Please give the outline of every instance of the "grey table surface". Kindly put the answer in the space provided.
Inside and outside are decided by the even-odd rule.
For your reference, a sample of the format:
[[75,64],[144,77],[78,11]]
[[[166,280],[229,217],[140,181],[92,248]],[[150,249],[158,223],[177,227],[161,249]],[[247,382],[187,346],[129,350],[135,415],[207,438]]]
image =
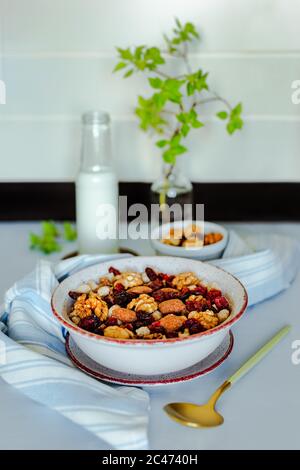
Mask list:
[[[235,340],[234,348],[228,360],[210,374],[191,382],[163,387],[148,389],[151,399],[151,408],[149,428],[149,441],[151,449],[279,449],[300,449],[300,367],[292,363],[292,342],[300,337],[300,310],[299,306],[300,274],[287,291],[249,309],[244,317],[233,329]],[[0,449],[106,449],[106,445],[94,436],[57,413],[29,399],[0,379]],[[252,371],[222,397],[219,405],[226,422],[221,427],[212,429],[195,429],[185,428],[169,420],[162,411],[163,405],[171,401],[187,400],[201,403],[207,399],[212,391],[243,363],[256,349],[266,341],[281,327],[288,323],[292,325],[292,331],[261,364]],[[40,255],[28,249],[28,233],[39,229],[38,223],[0,223],[0,294],[2,303],[5,290],[33,268]],[[300,224],[228,224],[226,225],[243,231],[262,231],[272,233],[286,233],[300,240]],[[147,241],[125,241],[123,245],[133,248],[141,254],[152,254],[152,249]],[[64,247],[64,253],[71,252],[76,246],[71,244]],[[62,256],[61,253],[47,257],[54,261]]]

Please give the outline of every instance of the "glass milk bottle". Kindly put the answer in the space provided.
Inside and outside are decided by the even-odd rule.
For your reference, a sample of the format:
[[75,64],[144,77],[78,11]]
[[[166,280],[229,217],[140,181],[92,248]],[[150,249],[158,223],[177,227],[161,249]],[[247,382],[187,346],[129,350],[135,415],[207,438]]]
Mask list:
[[82,136],[82,149],[80,170],[76,179],[76,215],[79,250],[81,254],[86,253],[90,254],[115,253],[118,251],[118,240],[117,236],[118,218],[118,184],[117,179],[112,167],[111,146],[110,138],[109,115],[104,112],[93,111],[84,114],[82,118],[83,127]]

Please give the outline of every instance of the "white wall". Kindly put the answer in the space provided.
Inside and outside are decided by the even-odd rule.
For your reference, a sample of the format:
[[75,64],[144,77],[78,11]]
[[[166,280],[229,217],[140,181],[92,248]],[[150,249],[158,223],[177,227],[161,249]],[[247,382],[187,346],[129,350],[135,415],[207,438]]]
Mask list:
[[[226,134],[222,123],[213,118],[215,108],[204,108],[207,126],[193,134],[189,142],[190,153],[181,157],[193,181],[238,181],[269,180],[300,181],[300,107],[291,103],[291,82],[300,78],[300,0],[0,0],[1,29],[0,44],[0,78],[5,80],[7,88],[7,104],[0,107],[0,181],[45,180],[56,181],[73,179],[78,165],[80,142],[80,113],[92,108],[104,108],[112,114],[115,158],[121,180],[151,181],[159,172],[160,158],[149,138],[140,131],[132,114],[137,94],[147,91],[141,76],[125,80],[111,72],[116,60],[114,47],[138,44],[161,44],[161,32],[171,29],[174,16],[195,22],[201,31],[202,42],[198,50],[193,50],[191,63],[210,71],[210,82],[214,88],[234,102],[243,101],[246,126],[242,132],[231,137]],[[178,66],[172,61],[170,68]]]

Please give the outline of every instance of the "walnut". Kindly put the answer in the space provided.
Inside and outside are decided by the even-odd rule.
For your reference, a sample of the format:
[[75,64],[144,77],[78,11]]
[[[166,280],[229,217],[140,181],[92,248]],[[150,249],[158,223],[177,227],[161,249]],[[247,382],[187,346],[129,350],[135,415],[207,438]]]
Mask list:
[[173,279],[172,284],[180,291],[183,287],[187,287],[191,285],[197,285],[199,284],[199,280],[195,275],[194,273],[190,272],[184,272],[179,274]]
[[154,339],[166,339],[166,336],[164,334],[158,333],[151,333],[153,334],[146,335],[142,338],[145,339],[149,340]]
[[192,294],[194,295],[190,295],[187,300],[190,301],[201,301],[205,298],[201,295],[196,295]]
[[81,295],[76,301],[74,305],[73,311],[71,312],[70,317],[77,316],[81,319],[89,316],[93,313],[102,321],[106,320],[108,316],[108,307],[105,301],[102,300],[98,295],[94,293],[90,293],[88,298],[86,294]]
[[114,306],[117,307],[113,309],[112,312],[112,316],[124,323],[130,323],[136,320],[137,319],[136,314],[133,310],[130,310],[126,308],[118,307],[120,306]]
[[90,316],[92,312],[90,307],[86,304],[87,296],[86,294],[83,294],[78,297],[73,306],[73,310],[70,314],[71,318],[75,316],[79,317],[81,319]]
[[185,322],[187,317],[183,316],[177,316],[173,314],[169,314],[164,317],[160,320],[160,325],[168,332],[174,332],[180,329]]
[[125,289],[129,289],[130,288],[142,285],[143,283],[142,277],[140,273],[134,272],[123,272],[123,273],[114,277],[114,285],[119,284],[119,283],[123,285]]
[[149,313],[152,313],[156,311],[158,306],[157,305],[156,301],[150,296],[146,294],[142,294],[137,298],[133,299],[127,306],[128,309],[133,309],[136,311],[141,311]]
[[104,336],[112,338],[123,339],[129,339],[134,337],[133,333],[129,330],[125,328],[122,328],[118,326],[109,326],[104,329]]
[[139,286],[133,287],[129,289],[128,288],[128,293],[136,295],[144,294],[148,294],[152,292],[152,289],[150,287],[143,285]]
[[106,320],[108,316],[108,307],[107,303],[103,300],[96,294],[93,295],[95,296],[90,295],[90,297],[86,302],[94,311],[95,315],[102,321]]
[[205,312],[198,312],[194,311],[189,314],[188,318],[193,318],[197,320],[202,326],[204,328],[207,330],[211,329],[215,327],[219,324],[219,320],[217,316],[212,311],[208,310]]
[[162,314],[177,313],[181,313],[186,310],[185,309],[185,304],[179,299],[170,299],[172,300],[167,300],[160,303],[159,305],[159,309]]

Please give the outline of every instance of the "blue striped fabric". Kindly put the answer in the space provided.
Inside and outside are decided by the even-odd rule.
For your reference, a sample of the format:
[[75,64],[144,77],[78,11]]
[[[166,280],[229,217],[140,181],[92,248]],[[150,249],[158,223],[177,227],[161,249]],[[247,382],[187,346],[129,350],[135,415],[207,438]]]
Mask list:
[[130,387],[119,387],[109,386],[86,375],[75,368],[66,355],[64,333],[60,325],[52,315],[50,304],[51,295],[58,282],[71,273],[95,263],[117,258],[123,255],[81,256],[54,265],[47,261],[41,260],[33,272],[15,284],[5,295],[5,310],[2,314],[0,325],[0,343],[2,347],[0,353],[0,374],[5,381],[20,390],[29,397],[61,413],[74,422],[83,426],[103,440],[111,447],[119,449],[144,449],[148,447],[147,434],[149,407],[149,395],[142,390]]
[[229,232],[229,241],[222,258],[209,262],[229,272],[235,276],[243,283],[247,290],[249,299],[248,305],[251,306],[263,301],[275,295],[288,288],[297,275],[299,264],[299,241],[290,237],[269,233],[249,234],[241,236],[235,231]]

